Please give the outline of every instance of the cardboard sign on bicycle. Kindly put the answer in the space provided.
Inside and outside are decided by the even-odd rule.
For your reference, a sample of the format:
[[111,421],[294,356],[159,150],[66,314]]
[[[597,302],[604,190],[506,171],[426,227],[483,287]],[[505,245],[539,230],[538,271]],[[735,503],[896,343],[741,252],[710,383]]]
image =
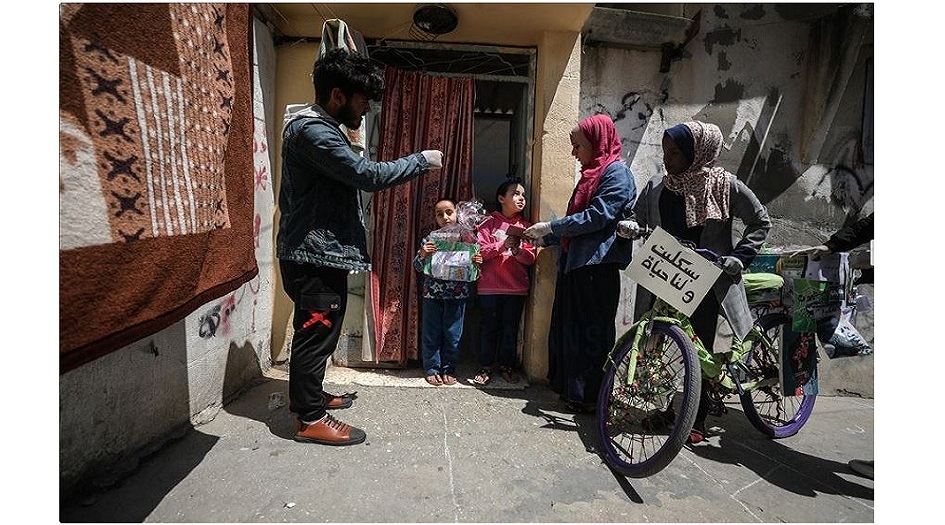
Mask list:
[[687,316],[691,316],[698,305],[707,294],[722,272],[720,268],[691,249],[684,246],[671,235],[658,226],[640,249],[633,255],[628,272],[630,278]]

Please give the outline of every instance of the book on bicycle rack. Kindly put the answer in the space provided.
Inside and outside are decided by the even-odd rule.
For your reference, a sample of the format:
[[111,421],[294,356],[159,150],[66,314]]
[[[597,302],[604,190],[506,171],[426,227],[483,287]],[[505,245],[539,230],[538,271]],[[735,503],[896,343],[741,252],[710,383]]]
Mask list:
[[781,376],[782,390],[785,396],[817,395],[819,390],[818,383],[816,334],[812,332],[800,332],[792,330],[789,326],[784,326],[782,332],[782,357]]
[[793,279],[792,327],[795,331],[804,332],[817,332],[819,324],[832,318],[839,318],[842,292],[841,284],[809,279]]

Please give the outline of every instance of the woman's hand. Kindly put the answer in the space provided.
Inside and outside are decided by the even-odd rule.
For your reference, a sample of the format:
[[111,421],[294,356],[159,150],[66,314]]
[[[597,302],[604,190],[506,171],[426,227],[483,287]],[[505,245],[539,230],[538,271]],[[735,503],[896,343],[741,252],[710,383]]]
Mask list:
[[617,235],[630,239],[636,239],[640,231],[639,225],[634,220],[623,220],[618,222],[617,231]]
[[540,239],[552,233],[552,229],[549,222],[539,222],[524,230],[523,235],[531,239]]
[[475,253],[477,254],[473,255],[471,259],[475,264],[480,265],[482,264],[483,260],[481,253]]
[[728,274],[734,276],[740,275],[744,269],[743,263],[738,258],[730,256],[724,256],[717,259],[723,271]]

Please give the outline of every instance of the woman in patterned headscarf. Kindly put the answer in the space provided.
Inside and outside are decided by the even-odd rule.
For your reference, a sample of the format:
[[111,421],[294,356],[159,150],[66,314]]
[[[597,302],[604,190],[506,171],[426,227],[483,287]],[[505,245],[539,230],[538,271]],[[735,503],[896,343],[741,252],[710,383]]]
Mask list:
[[[738,338],[743,338],[751,328],[752,322],[741,277],[742,270],[749,265],[762,246],[771,226],[766,209],[746,185],[717,164],[724,138],[718,126],[698,121],[691,121],[668,128],[662,138],[663,158],[667,173],[654,176],[647,184],[636,201],[634,212],[639,226],[651,228],[659,226],[676,237],[694,242],[698,247],[708,249],[722,256],[720,260],[724,273],[690,318],[696,334],[711,353],[714,342],[720,306]],[[703,382],[702,394],[690,442],[703,441],[705,434],[705,421],[709,407],[706,386]],[[652,305],[652,294],[637,286],[636,317],[641,315]],[[732,218],[739,218],[746,225],[740,240],[732,245]],[[620,224],[621,232],[631,231],[638,226],[629,221]]]
[[581,165],[581,176],[575,187],[564,217],[534,224],[523,234],[547,245],[560,242],[559,263],[548,344],[548,378],[551,388],[561,396],[571,410],[588,413],[594,410],[601,381],[603,364],[616,339],[615,320],[620,294],[620,271],[626,268],[630,261],[632,245],[629,240],[616,235],[617,222],[630,216],[636,194],[634,179],[629,169],[621,160],[621,141],[611,118],[605,114],[584,118],[571,132],[572,154]]

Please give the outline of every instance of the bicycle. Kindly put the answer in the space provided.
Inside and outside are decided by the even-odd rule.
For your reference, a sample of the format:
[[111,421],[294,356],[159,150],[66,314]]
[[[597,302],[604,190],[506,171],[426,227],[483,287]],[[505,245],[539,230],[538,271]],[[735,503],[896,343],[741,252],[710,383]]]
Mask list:
[[[744,340],[733,339],[730,349],[724,353],[713,353],[705,348],[694,332],[688,318],[657,296],[654,305],[619,338],[607,359],[597,405],[597,421],[603,459],[615,470],[626,476],[638,478],[650,476],[664,469],[681,450],[687,439],[695,419],[700,397],[700,372],[709,382],[712,402],[709,413],[717,416],[726,411],[724,399],[737,394],[749,422],[764,435],[777,439],[794,435],[804,426],[812,412],[817,394],[785,397],[781,392],[780,375],[781,349],[779,345],[782,326],[789,326],[793,319],[787,309],[770,307],[767,301],[754,301],[752,310],[756,320]],[[762,298],[767,294],[779,293],[785,281],[777,274],[746,274],[742,276],[748,282],[754,296]],[[697,249],[689,242],[687,247],[715,263],[719,257],[709,250]],[[648,236],[653,230],[645,230],[641,236]]]

